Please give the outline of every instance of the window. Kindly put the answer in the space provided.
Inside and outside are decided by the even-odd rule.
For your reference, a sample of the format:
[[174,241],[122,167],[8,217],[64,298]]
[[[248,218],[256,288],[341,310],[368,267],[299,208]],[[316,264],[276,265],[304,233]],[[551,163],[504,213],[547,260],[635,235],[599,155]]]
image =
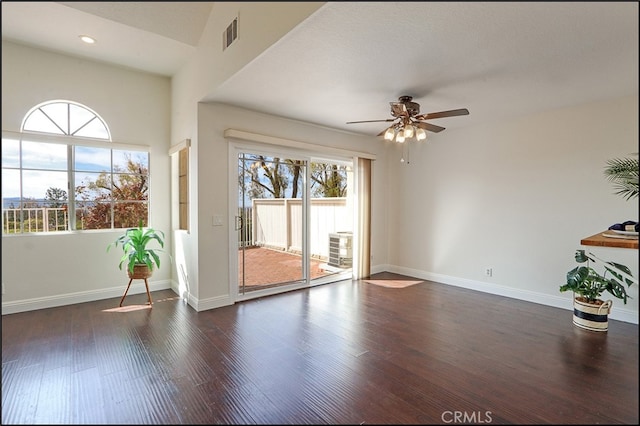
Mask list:
[[189,223],[188,219],[189,207],[188,181],[189,165],[189,147],[184,147],[179,152],[179,168],[178,172],[179,180],[179,229],[184,230],[189,230]]
[[97,114],[85,106],[69,101],[51,101],[35,107],[24,117],[21,133],[2,132],[2,176],[3,234],[122,228],[137,226],[140,219],[145,227],[148,223],[149,155],[147,148],[112,143],[107,125]]
[[177,200],[177,210],[174,210],[178,218],[177,229],[189,231],[189,167],[190,145],[190,139],[185,139],[170,148],[168,153],[171,158],[172,164],[173,172],[177,178],[172,184],[172,197],[174,204]]

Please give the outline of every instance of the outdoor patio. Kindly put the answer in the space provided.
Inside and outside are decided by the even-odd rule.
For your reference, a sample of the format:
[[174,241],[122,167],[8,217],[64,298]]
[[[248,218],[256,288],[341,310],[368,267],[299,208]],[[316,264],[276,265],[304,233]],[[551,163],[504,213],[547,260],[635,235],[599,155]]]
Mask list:
[[[301,256],[283,251],[259,247],[252,247],[244,250],[245,262],[245,286],[259,286],[298,280],[302,278],[301,261]],[[311,279],[333,274],[337,268],[333,268],[327,265],[326,261],[315,260],[311,259]],[[238,250],[238,259],[239,265],[242,265],[242,256],[243,250]],[[239,282],[242,282],[243,273],[240,269]]]

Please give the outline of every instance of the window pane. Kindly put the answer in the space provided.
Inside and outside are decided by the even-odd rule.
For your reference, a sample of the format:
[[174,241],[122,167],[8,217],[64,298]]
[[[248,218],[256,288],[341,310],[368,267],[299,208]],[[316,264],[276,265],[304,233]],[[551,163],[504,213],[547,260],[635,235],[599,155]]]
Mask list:
[[58,127],[62,129],[65,134],[69,134],[69,125],[68,121],[69,117],[68,112],[68,103],[55,102],[45,105],[40,108]]
[[2,186],[3,208],[6,207],[7,199],[10,202],[19,202],[20,192],[20,174],[19,170],[3,169],[2,172]]
[[70,134],[73,135],[81,128],[96,117],[94,113],[83,107],[73,104],[69,104],[70,114]]
[[104,173],[75,173],[75,192],[77,200],[82,201],[111,201],[111,175],[103,172]]
[[108,131],[103,122],[96,118],[95,118],[85,126],[77,130],[74,134],[75,136],[96,138],[109,140],[110,138]]
[[122,228],[137,227],[141,219],[142,221],[142,225],[147,227],[148,209],[148,203],[144,202],[117,202],[114,206],[114,228]]
[[99,148],[76,146],[75,149],[75,161],[74,170],[79,171],[110,172],[111,170],[111,150],[106,148]]
[[100,202],[88,201],[86,202],[80,202],[76,203],[76,229],[80,230],[95,229],[111,229],[111,202]]
[[129,200],[148,200],[148,175],[118,174],[113,174],[114,184],[112,195],[114,200],[126,201]]
[[2,169],[2,195],[3,233],[15,233],[20,232],[21,221],[19,216],[20,198],[20,175],[19,170],[14,170]]
[[32,170],[23,170],[23,201],[30,206],[40,207],[47,196],[47,190],[52,189],[66,192],[66,189],[68,184],[66,172],[60,172]]
[[19,152],[19,141],[15,139],[2,138],[2,167],[19,167],[20,163]]
[[45,143],[37,142],[23,141],[22,159],[24,168],[55,170],[67,170],[67,145]]
[[114,172],[124,172],[146,174],[148,173],[149,163],[149,154],[146,152],[129,151],[113,150],[113,162]]
[[39,109],[33,111],[30,115],[25,121],[23,128],[25,130],[42,132],[56,134],[64,134],[64,132],[58,127]]

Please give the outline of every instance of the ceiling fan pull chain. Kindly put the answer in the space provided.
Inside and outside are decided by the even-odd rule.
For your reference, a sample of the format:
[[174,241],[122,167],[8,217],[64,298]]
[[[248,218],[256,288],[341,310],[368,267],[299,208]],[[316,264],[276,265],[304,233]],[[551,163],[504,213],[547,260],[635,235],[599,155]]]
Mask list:
[[410,148],[408,143],[403,143],[402,146],[402,152],[401,163],[406,163],[407,165],[410,164]]

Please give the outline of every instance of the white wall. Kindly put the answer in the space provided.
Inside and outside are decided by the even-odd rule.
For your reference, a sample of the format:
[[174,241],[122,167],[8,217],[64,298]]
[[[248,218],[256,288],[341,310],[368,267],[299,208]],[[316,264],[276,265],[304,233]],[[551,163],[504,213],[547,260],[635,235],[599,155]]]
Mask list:
[[[168,78],[102,64],[3,41],[2,46],[2,130],[19,131],[23,116],[34,106],[45,101],[57,99],[71,100],[85,105],[97,112],[108,124],[114,141],[151,146],[150,167],[151,172],[150,193],[150,225],[168,234],[166,243],[171,244],[169,205],[169,177],[170,163],[168,154],[170,131],[170,82]],[[126,272],[118,269],[120,253],[114,250],[106,254],[106,246],[119,235],[121,231],[93,231],[81,233],[66,232],[54,235],[2,236],[2,279],[5,289],[2,299],[2,314],[109,297],[121,296],[128,282]],[[150,282],[153,289],[168,288],[172,274],[168,262],[155,272]],[[144,291],[144,282],[136,280],[129,293]]]
[[[612,224],[630,220],[639,221],[638,200],[627,201],[614,193],[613,187],[603,174],[606,160],[638,152],[638,97],[634,96],[545,112],[511,121],[487,123],[482,126],[446,130],[411,151],[411,165],[401,165],[399,149],[390,146],[390,180],[393,190],[389,192],[390,204],[398,207],[389,212],[389,261],[393,270],[452,284],[552,305],[571,308],[570,293],[559,293],[558,288],[564,281],[566,272],[575,267],[574,253],[580,246],[581,239],[605,230]],[[638,278],[638,251],[629,249],[597,249],[599,257],[626,264]],[[638,285],[628,291],[633,298],[626,306],[616,298],[611,317],[638,322]],[[485,267],[493,267],[493,277],[485,277]]]

